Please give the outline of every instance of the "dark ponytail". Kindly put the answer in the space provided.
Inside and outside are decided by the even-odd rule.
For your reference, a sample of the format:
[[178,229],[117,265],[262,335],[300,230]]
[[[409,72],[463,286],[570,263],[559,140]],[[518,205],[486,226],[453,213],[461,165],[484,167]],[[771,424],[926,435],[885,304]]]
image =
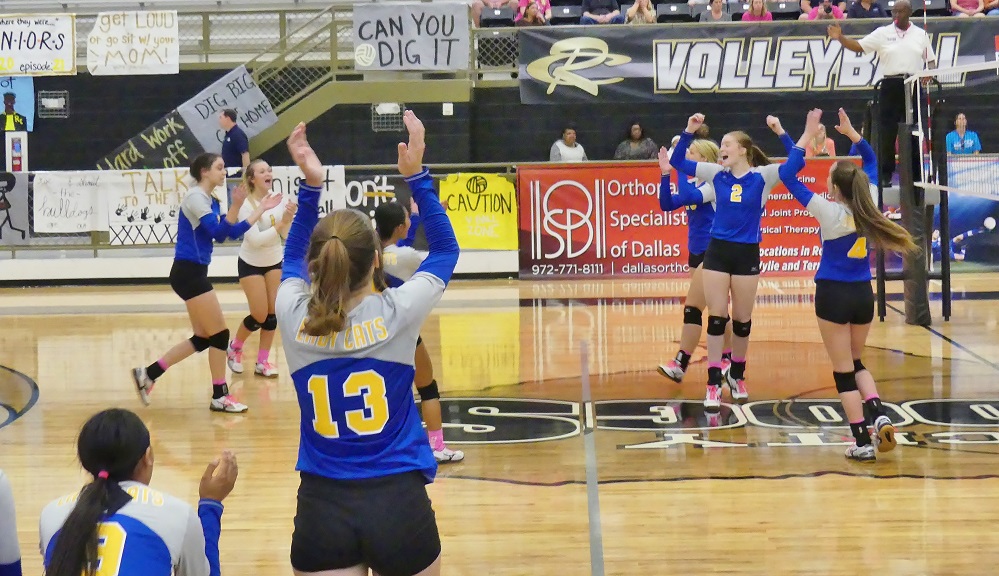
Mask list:
[[96,414],[85,423],[78,438],[78,456],[83,467],[94,476],[94,481],[81,490],[74,508],[59,531],[46,576],[94,576],[98,563],[98,526],[102,520],[113,514],[130,501],[131,497],[122,490],[118,483],[130,479],[149,446],[149,433],[142,421],[132,412],[120,409],[110,409]]
[[206,170],[210,169],[217,159],[222,157],[218,154],[206,152],[195,157],[190,166],[190,176],[194,179],[196,183],[200,183],[202,179],[202,173]]

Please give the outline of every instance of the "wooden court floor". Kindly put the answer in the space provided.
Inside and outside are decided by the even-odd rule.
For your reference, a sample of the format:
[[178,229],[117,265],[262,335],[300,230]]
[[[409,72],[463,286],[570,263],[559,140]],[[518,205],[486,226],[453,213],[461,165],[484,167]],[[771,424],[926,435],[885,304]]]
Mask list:
[[[564,282],[456,281],[424,328],[445,400],[446,438],[467,454],[463,463],[443,466],[430,489],[442,534],[446,575],[819,574],[930,575],[988,573],[999,561],[999,301],[996,275],[956,275],[954,317],[944,324],[937,301],[930,329],[905,325],[900,297],[893,295],[885,323],[874,323],[865,359],[900,430],[900,447],[874,464],[849,463],[842,455],[848,436],[814,320],[809,279],[766,280],[761,286],[749,355],[749,403],[706,416],[700,407],[706,370],[701,348],[682,386],[658,376],[654,367],[676,353],[686,282],[679,280]],[[46,501],[78,489],[84,479],[74,455],[78,428],[91,413],[112,405],[135,409],[151,427],[156,461],[153,485],[194,503],[203,466],[224,447],[237,451],[241,475],[223,516],[222,563],[227,575],[291,575],[288,554],[297,485],[298,409],[288,373],[272,381],[250,375],[233,377],[231,386],[251,410],[242,417],[209,413],[207,359],[195,358],[170,370],[158,384],[150,408],[141,407],[131,388],[129,368],[147,363],[190,333],[179,301],[164,287],[0,290],[0,366],[0,446],[0,465],[13,480],[26,574],[42,574],[37,547],[37,515]],[[241,292],[232,284],[218,287],[231,328],[246,314]]]

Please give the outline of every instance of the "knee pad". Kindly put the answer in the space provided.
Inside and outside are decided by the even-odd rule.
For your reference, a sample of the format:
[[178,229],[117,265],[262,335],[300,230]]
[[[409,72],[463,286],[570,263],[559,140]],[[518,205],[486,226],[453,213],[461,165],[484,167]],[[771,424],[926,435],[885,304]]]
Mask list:
[[228,347],[230,333],[228,329],[225,329],[208,337],[209,346],[224,351],[226,351]]
[[862,371],[867,370],[866,368],[860,359],[855,359],[854,362],[854,373],[858,373]]
[[259,326],[264,330],[272,331],[276,329],[277,325],[277,317],[273,314],[269,314],[266,318],[264,322]]
[[752,321],[750,320],[746,322],[732,321],[732,332],[734,336],[749,338],[751,331],[751,327]]
[[710,336],[723,336],[729,319],[728,317],[709,316],[708,321],[707,334]]
[[684,324],[701,325],[703,321],[702,318],[703,314],[701,310],[695,307],[685,305],[683,314]]
[[432,380],[430,384],[422,388],[416,388],[422,401],[426,401],[440,398],[438,387],[436,380]]
[[834,372],[833,373],[837,391],[839,393],[844,393],[854,391],[858,391],[858,387],[856,381],[856,374],[852,372]]
[[261,324],[251,315],[247,315],[243,320],[243,324],[251,333],[256,331],[261,328]]
[[201,352],[205,350],[209,347],[210,343],[209,339],[195,335],[190,338],[189,340],[192,344],[197,352]]

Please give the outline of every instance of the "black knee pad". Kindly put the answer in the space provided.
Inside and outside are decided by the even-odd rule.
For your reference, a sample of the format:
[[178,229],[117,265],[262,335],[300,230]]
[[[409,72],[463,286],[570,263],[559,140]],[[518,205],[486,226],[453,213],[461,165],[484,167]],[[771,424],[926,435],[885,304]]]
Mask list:
[[210,336],[208,339],[209,346],[226,352],[229,342],[229,337],[230,333],[228,329],[223,330]]
[[256,331],[261,328],[261,324],[251,315],[247,315],[243,320],[243,324],[251,333]]
[[709,316],[708,321],[707,334],[710,336],[723,336],[729,319],[728,317]]
[[683,319],[684,324],[688,324],[701,326],[703,321],[703,315],[702,310],[691,306],[685,306],[683,315],[684,321]]
[[277,318],[275,314],[271,314],[266,317],[264,322],[259,326],[264,330],[272,331],[276,329],[277,325]]
[[209,339],[195,335],[190,338],[189,340],[192,344],[197,352],[201,352],[205,350],[209,347],[210,343]]
[[746,322],[741,322],[733,320],[732,325],[733,326],[732,331],[733,335],[735,336],[747,338],[750,336],[751,330],[752,321],[750,320]]
[[834,370],[833,374],[836,386],[837,392],[842,393],[858,391],[858,387],[856,381],[856,374],[852,372],[835,372]]
[[432,380],[430,384],[422,388],[416,388],[422,401],[426,401],[441,398],[436,380]]
[[867,370],[860,359],[855,359],[854,362],[854,373],[858,373],[862,371]]

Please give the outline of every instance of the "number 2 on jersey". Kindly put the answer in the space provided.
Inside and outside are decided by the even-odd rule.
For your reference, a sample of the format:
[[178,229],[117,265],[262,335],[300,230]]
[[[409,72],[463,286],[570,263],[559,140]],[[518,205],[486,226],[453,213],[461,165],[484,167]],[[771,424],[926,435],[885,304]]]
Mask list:
[[847,257],[854,259],[864,259],[868,257],[867,241],[866,237],[860,236],[855,242],[847,253]]
[[[389,411],[384,378],[373,370],[350,374],[343,384],[343,394],[345,398],[362,396],[365,408],[345,411],[344,417],[347,427],[359,435],[370,435],[380,433],[388,422]],[[308,389],[313,398],[315,418],[312,422],[316,433],[328,438],[340,438],[339,424],[333,415],[330,399],[328,377],[316,375],[308,380]],[[370,417],[364,412],[370,411]]]
[[740,184],[733,185],[730,197],[730,201],[734,203],[741,203],[742,199],[743,189]]
[[116,522],[101,522],[98,528],[98,564],[94,576],[115,576],[119,574],[127,534],[122,526]]

